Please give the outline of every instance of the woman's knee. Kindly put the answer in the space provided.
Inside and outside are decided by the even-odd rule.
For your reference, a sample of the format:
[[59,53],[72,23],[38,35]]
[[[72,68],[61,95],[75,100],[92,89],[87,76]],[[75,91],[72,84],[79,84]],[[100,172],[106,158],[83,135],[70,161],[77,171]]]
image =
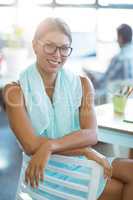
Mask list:
[[123,183],[126,183],[133,182],[133,160],[129,159],[116,159],[115,161],[114,159],[112,166],[113,166],[112,177],[116,179],[117,179]]
[[115,179],[112,179],[108,181],[102,195],[101,196],[98,200],[104,200],[108,199],[109,200],[121,200],[122,196],[123,184],[119,181]]
[[122,192],[123,186],[123,184],[119,181],[115,179],[112,179],[107,182],[107,186],[105,188],[105,192],[113,196],[120,196]]

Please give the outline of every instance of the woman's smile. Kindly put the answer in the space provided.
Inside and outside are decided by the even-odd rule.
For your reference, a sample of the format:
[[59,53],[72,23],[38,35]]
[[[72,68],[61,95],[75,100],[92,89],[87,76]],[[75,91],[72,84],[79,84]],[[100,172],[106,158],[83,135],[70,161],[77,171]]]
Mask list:
[[50,64],[57,66],[57,65],[61,64],[61,61],[55,60],[46,59],[48,60],[46,61]]

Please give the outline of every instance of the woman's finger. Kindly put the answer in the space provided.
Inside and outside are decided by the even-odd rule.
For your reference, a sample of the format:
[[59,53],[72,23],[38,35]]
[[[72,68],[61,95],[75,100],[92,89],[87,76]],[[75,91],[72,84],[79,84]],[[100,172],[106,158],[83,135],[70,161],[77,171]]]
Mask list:
[[35,167],[31,166],[29,170],[29,178],[31,187],[33,187],[34,189],[35,185]]
[[42,166],[40,166],[40,181],[42,181],[43,183],[44,179],[44,167]]
[[28,166],[25,172],[25,181],[27,185],[29,182],[29,166]]
[[39,185],[40,175],[39,167],[36,167],[35,172],[35,179],[36,187],[40,186]]
[[104,174],[105,176],[103,177],[110,179],[112,175],[112,171],[111,168],[105,168],[104,170]]

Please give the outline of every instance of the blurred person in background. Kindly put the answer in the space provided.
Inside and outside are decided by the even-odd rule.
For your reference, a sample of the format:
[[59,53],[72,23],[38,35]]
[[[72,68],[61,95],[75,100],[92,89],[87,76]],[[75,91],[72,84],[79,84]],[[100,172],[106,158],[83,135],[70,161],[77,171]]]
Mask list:
[[[118,54],[113,57],[108,67],[108,68],[104,74],[101,74],[97,76],[94,74],[88,71],[86,71],[86,72],[88,76],[92,81],[94,85],[95,89],[100,90],[105,90],[106,95],[108,95],[106,90],[109,84],[119,80],[125,81],[126,80],[130,81],[129,80],[133,81],[133,53],[132,34],[132,28],[127,24],[121,24],[117,29],[117,41],[120,48],[120,50]],[[133,150],[131,149],[130,148],[129,154],[129,158],[133,158]]]
[[120,48],[120,50],[118,54],[117,54],[112,58],[110,63],[105,73],[100,75],[100,77],[96,77],[95,74],[94,72],[94,74],[88,71],[86,71],[87,75],[89,76],[93,83],[95,88],[98,89],[102,89],[106,87],[109,83],[114,81],[119,80],[133,79],[133,53],[132,34],[132,29],[129,25],[125,24],[121,24],[117,29],[117,41]]

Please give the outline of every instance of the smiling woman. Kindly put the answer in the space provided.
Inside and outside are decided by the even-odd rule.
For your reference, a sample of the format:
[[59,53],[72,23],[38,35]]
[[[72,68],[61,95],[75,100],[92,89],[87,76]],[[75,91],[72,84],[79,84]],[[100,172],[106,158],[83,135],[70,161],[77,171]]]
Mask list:
[[[95,195],[102,200],[108,199],[109,200],[129,200],[133,193],[132,189],[133,183],[133,178],[132,174],[133,162],[129,160],[109,159],[89,148],[97,142],[97,128],[96,117],[94,109],[94,90],[90,81],[84,77],[80,77],[63,68],[63,66],[71,52],[71,32],[67,24],[59,18],[48,18],[39,24],[33,40],[33,47],[36,57],[36,63],[34,63],[25,70],[20,76],[19,83],[5,86],[4,97],[6,104],[6,109],[11,127],[14,133],[21,144],[25,153],[29,158],[29,162],[25,165],[25,156],[23,157],[22,170],[19,187],[23,178],[28,185],[27,186],[27,194],[33,199],[35,198],[31,194],[33,191],[45,199],[53,200],[53,196],[38,188],[41,180],[44,185],[45,184],[67,192],[65,188],[54,186],[49,182],[45,181],[44,176],[58,177],[62,181],[68,178],[59,172],[58,174],[45,170],[48,161],[52,154],[62,154],[68,156],[78,156],[78,159],[84,159],[84,157],[94,160],[104,167],[104,174],[101,174],[98,189]],[[74,167],[71,163],[65,166],[65,167],[72,171],[88,173],[83,166],[81,167]],[[64,165],[56,164],[56,165],[61,167],[63,171]],[[79,194],[79,196],[86,198],[83,194]],[[108,182],[106,181],[112,177],[112,179]],[[54,200],[59,200],[58,198],[54,197]],[[85,185],[89,185],[86,181]],[[72,177],[73,183],[75,181]]]
[[[47,24],[46,22],[44,27],[43,24],[45,22],[43,22],[39,25],[38,29],[35,34],[35,36],[33,42],[33,47],[36,55],[39,59],[37,60],[40,72],[43,70],[47,73],[50,71],[48,70],[56,70],[60,68],[65,62],[67,58],[71,53],[71,40],[72,40],[71,36],[71,32],[67,26],[61,26],[61,22],[59,21],[56,22],[56,24],[53,20],[53,24],[52,28],[49,24],[49,20],[51,19],[47,19]],[[43,34],[44,32],[45,30],[45,35]]]

